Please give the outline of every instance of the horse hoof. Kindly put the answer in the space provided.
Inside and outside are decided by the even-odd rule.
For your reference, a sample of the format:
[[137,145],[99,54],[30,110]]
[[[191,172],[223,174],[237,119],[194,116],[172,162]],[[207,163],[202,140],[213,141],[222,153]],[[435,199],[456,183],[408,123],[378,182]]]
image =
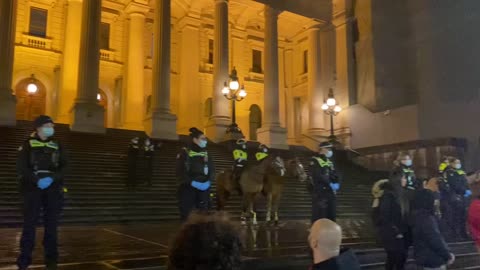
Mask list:
[[274,225],[277,226],[279,225],[279,221],[277,219],[275,222],[274,220]]

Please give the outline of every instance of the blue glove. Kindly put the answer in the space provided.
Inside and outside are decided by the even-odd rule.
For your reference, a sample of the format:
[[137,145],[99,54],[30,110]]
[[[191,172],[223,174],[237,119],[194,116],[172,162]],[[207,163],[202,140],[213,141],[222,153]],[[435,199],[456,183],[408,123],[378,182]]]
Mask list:
[[51,177],[46,177],[39,179],[37,183],[38,188],[39,188],[43,190],[49,187],[53,182],[53,178]]
[[204,183],[196,181],[192,181],[191,186],[201,191],[205,191],[206,190],[210,187],[210,181],[208,181]]
[[469,189],[465,191],[464,197],[466,197],[466,198],[471,196],[472,194],[471,189],[470,191]]
[[331,187],[333,191],[338,191],[340,188],[340,184],[338,183],[330,183],[330,187]]

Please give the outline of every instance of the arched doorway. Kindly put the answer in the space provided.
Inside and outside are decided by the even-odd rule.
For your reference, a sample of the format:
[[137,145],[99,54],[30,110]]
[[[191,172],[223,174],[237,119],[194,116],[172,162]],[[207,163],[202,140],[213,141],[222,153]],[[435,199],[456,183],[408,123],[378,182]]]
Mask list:
[[262,115],[260,107],[255,104],[250,107],[249,124],[250,136],[250,140],[255,141],[257,140],[257,129],[261,128],[262,119]]
[[108,98],[104,92],[100,89],[98,89],[97,98],[98,104],[104,108],[104,126],[107,127],[108,119]]
[[[22,79],[16,86],[15,90],[17,102],[16,107],[16,118],[19,120],[33,120],[40,115],[45,114],[46,104],[46,89],[43,83],[33,77]],[[30,85],[28,84],[32,84],[29,89],[26,88]]]

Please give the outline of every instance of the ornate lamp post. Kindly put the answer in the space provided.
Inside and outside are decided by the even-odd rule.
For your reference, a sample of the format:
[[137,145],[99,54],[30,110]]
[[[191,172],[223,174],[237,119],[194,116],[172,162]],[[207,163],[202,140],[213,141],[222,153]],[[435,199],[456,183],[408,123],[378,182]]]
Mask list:
[[334,134],[334,123],[333,118],[341,112],[342,108],[338,105],[333,93],[333,89],[329,88],[328,98],[321,108],[326,114],[330,116],[330,133],[329,140],[332,142],[336,142],[336,137]]
[[236,122],[236,102],[240,102],[245,98],[247,94],[245,90],[243,84],[240,88],[240,83],[239,83],[236,69],[234,67],[230,75],[230,79],[228,83],[226,81],[224,84],[224,88],[221,90],[225,98],[232,101],[232,121],[231,125],[227,129],[227,134],[231,136],[233,140],[234,139],[243,137],[241,130],[238,126]]

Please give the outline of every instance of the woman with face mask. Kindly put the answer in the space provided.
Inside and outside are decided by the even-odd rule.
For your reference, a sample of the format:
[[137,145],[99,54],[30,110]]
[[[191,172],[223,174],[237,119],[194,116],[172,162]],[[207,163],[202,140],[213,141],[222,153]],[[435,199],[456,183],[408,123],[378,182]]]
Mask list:
[[210,197],[210,189],[211,183],[215,178],[215,171],[213,161],[207,150],[207,138],[204,133],[196,128],[190,128],[190,134],[191,142],[189,146],[184,148],[177,156],[177,165],[176,167],[177,177],[180,183],[178,194],[180,215],[183,222],[187,219],[192,210],[207,210],[211,208]]
[[441,203],[448,205],[447,209],[451,209],[442,216],[447,226],[447,237],[451,240],[461,240],[469,238],[466,232],[466,199],[471,195],[471,191],[469,189],[466,174],[463,170],[461,161],[457,158],[449,158],[449,165],[445,171],[444,176],[448,185],[449,189],[444,195]]

